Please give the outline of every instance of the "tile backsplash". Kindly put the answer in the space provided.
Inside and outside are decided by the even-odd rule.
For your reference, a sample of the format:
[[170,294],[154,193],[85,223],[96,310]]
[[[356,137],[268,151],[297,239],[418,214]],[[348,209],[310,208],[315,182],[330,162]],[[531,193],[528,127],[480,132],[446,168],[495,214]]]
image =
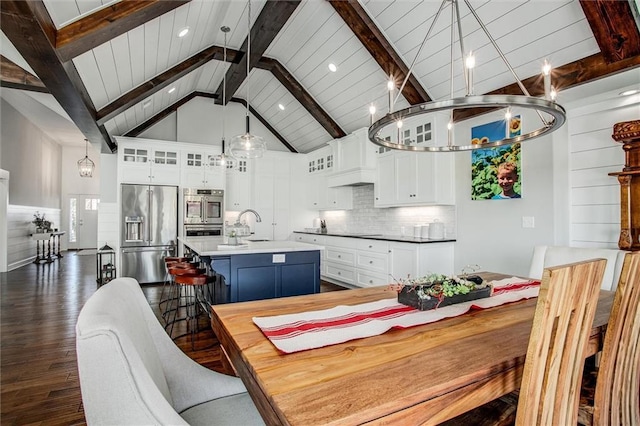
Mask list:
[[353,209],[341,211],[321,211],[319,217],[326,221],[328,230],[332,232],[367,233],[397,236],[402,235],[403,228],[405,236],[413,236],[413,226],[428,224],[436,220],[445,223],[445,238],[455,238],[456,232],[456,206],[433,206],[378,208],[374,208],[374,188],[372,183],[368,185],[357,186],[353,187]]

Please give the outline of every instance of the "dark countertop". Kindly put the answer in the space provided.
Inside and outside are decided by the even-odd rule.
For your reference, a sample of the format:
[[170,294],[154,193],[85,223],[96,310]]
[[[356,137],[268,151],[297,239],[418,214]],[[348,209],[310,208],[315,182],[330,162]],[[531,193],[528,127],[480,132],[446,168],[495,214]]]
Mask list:
[[322,235],[339,237],[343,237],[387,241],[409,243],[418,243],[416,244],[431,243],[456,242],[456,238],[448,238],[435,240],[435,239],[424,238],[409,236],[393,236],[378,234],[357,233],[337,232],[322,233],[301,231],[292,231],[296,233],[314,235]]

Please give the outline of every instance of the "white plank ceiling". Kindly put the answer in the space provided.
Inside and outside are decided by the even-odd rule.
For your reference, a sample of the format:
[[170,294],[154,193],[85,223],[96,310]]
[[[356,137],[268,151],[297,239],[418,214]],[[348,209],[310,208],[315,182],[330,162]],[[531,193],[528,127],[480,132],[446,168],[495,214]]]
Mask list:
[[[346,133],[370,125],[369,106],[375,105],[380,116],[388,111],[387,76],[328,2],[324,0],[302,1],[264,55],[278,60]],[[222,24],[230,27],[228,47],[239,50],[247,34],[247,2],[238,0],[194,0],[73,59],[96,108],[100,109],[136,87],[212,45],[223,46]],[[521,80],[537,74],[546,58],[556,67],[600,51],[577,0],[471,0],[472,4]],[[440,5],[438,0],[361,0],[361,4],[408,66],[416,59],[413,72],[432,99],[443,99],[450,96],[450,6],[444,10],[419,56],[417,52]],[[260,115],[300,152],[308,152],[326,143],[332,137],[269,71],[254,69],[250,75],[250,102]],[[162,90],[104,124],[112,136],[124,134],[194,91],[216,92],[229,65],[219,61],[212,61],[178,80],[173,93]],[[478,65],[475,70],[475,93],[485,93],[515,82],[513,77],[464,4],[460,2],[465,49],[474,51]],[[103,0],[43,0],[56,26],[61,27],[113,2]],[[459,45],[454,42],[454,95],[463,96]],[[252,0],[252,19],[256,20],[266,0]],[[247,98],[244,84],[230,97]],[[187,25],[190,29],[189,35],[181,39],[175,35]],[[396,110],[409,105],[401,96],[395,106]],[[327,67],[330,62],[337,65],[338,71],[332,74]],[[287,107],[284,112],[279,110],[278,103]]]

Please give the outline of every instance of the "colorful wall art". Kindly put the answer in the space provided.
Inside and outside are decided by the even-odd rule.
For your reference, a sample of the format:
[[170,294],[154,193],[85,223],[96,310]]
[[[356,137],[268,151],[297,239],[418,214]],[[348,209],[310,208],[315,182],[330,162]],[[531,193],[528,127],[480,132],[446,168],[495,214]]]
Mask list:
[[[491,148],[472,150],[472,191],[471,196],[472,200],[505,199],[521,198],[522,194],[521,183],[521,148],[519,142],[514,144]],[[521,135],[521,116],[515,116],[508,119],[500,120],[471,128],[471,140],[473,144],[492,142]]]

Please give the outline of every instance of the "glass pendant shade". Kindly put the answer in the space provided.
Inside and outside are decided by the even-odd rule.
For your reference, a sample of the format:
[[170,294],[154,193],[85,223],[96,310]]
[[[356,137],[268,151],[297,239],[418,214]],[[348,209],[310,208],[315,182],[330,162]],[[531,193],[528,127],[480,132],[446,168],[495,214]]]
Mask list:
[[258,158],[262,157],[266,148],[266,144],[263,138],[259,136],[253,135],[248,132],[247,133],[233,137],[231,141],[230,148],[231,155],[235,158],[242,159]]
[[89,140],[85,139],[85,157],[77,162],[78,170],[81,177],[87,177],[91,178],[95,168],[95,164],[88,156],[88,141]]

